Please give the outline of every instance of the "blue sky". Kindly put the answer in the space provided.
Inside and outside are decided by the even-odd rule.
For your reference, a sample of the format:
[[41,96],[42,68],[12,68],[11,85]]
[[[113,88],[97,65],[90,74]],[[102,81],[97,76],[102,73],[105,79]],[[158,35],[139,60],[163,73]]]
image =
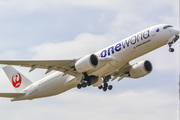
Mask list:
[[[139,0],[134,1],[130,0],[123,1],[113,0],[78,0],[74,1],[70,0],[63,1],[53,0],[15,0],[17,1],[10,0],[6,1],[0,1],[0,59],[55,59],[78,58],[84,55],[95,52],[133,34],[151,26],[164,23],[170,24],[179,30],[179,0],[153,0],[149,1]],[[0,119],[4,119],[9,120],[13,119],[18,120],[31,119],[61,119],[65,120],[78,119],[108,119],[139,120],[143,119],[150,120],[173,120],[178,119],[179,102],[178,98],[179,64],[179,42],[173,45],[174,53],[168,53],[168,46],[164,46],[154,51],[132,61],[131,64],[144,60],[150,60],[153,65],[153,70],[151,74],[137,80],[126,78],[119,82],[115,80],[111,83],[114,87],[112,91],[104,92],[92,87],[86,89],[78,90],[76,88],[59,95],[47,98],[39,99],[31,101],[11,102],[6,98],[0,98]],[[36,70],[30,73],[28,68],[15,67],[34,82],[44,77],[45,70]],[[2,70],[0,68],[0,92],[16,92],[13,88]]]

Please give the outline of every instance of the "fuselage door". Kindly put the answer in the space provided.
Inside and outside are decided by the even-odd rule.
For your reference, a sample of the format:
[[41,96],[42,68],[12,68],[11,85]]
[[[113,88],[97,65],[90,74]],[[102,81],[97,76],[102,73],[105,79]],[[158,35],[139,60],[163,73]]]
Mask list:
[[156,30],[157,28],[156,27],[152,27],[151,30],[151,36],[155,36],[156,34]]

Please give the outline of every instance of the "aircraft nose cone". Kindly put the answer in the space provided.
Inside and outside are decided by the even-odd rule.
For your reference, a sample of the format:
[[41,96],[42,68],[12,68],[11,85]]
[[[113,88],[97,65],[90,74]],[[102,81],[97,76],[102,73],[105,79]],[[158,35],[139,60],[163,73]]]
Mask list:
[[179,35],[180,33],[180,31],[175,29],[176,36],[177,35]]
[[180,34],[180,31],[176,29],[173,29],[172,32],[173,34],[178,35]]

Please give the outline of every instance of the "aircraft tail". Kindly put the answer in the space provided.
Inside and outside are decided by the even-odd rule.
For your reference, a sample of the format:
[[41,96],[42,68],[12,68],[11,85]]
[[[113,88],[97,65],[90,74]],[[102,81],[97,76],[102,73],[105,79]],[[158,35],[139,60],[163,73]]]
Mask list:
[[3,69],[11,83],[17,92],[19,92],[26,88],[27,87],[32,84],[32,82],[22,74],[11,66],[7,66],[3,67]]

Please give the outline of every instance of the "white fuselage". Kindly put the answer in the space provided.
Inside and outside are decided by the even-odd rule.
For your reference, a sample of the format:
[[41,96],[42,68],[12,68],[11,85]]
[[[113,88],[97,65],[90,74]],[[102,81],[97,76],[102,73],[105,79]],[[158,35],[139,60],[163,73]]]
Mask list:
[[79,82],[73,76],[69,75],[61,76],[64,74],[60,72],[56,72],[52,74],[34,83],[26,88],[22,91],[21,92],[26,94],[20,97],[12,99],[12,101],[21,100],[29,99],[30,100],[36,98],[46,97],[56,95],[66,91],[72,88],[76,87],[76,86]]
[[[133,35],[114,44],[110,46],[95,53],[99,58],[101,58],[110,57],[115,58],[109,62],[105,64],[101,63],[95,68],[87,72],[88,75],[103,76],[109,75],[110,74],[114,72],[124,65],[132,60],[149,52],[162,46],[166,44],[169,39],[174,35],[177,34],[173,32],[173,28],[167,29],[163,29],[163,25],[158,25],[144,30]],[[25,88],[22,92],[27,94],[18,98],[14,98],[12,101],[18,100],[31,99],[45,97],[59,94],[77,86],[80,82],[81,81],[76,80],[76,78],[70,75],[67,75],[63,76],[63,73],[57,72],[54,73],[34,83],[26,88]]]
[[[94,70],[88,72],[89,75],[104,76],[108,75],[112,73],[127,63],[136,58],[145,54],[162,46],[167,44],[167,41],[175,34],[172,32],[172,29],[163,29],[163,26],[165,25],[158,25],[144,30],[135,34],[116,43],[110,46],[95,53],[97,56],[102,58],[107,57],[112,57],[115,59],[104,65],[98,65],[98,67]],[[160,29],[157,33],[156,31],[158,27]]]

